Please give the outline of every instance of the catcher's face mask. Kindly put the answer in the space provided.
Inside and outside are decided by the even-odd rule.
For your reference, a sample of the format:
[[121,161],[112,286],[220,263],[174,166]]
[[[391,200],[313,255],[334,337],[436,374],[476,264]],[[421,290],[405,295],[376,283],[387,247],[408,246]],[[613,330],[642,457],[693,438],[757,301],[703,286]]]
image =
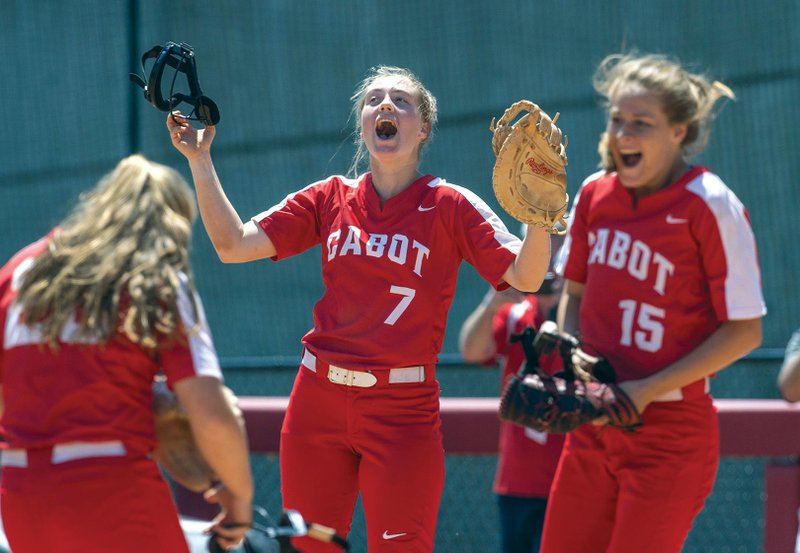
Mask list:
[[[184,43],[167,42],[164,46],[156,45],[141,56],[142,72],[146,75],[145,64],[148,59],[155,59],[146,82],[143,77],[133,73],[129,75],[130,80],[143,89],[145,99],[157,109],[166,112],[171,112],[181,103],[186,102],[194,107],[186,118],[199,121],[206,125],[216,125],[220,119],[219,111],[215,103],[209,98],[202,94],[197,76],[197,71],[192,47]],[[189,94],[173,92],[178,73],[184,73],[188,82]],[[162,93],[162,82],[167,65],[175,70],[169,80],[169,93],[166,99]]]

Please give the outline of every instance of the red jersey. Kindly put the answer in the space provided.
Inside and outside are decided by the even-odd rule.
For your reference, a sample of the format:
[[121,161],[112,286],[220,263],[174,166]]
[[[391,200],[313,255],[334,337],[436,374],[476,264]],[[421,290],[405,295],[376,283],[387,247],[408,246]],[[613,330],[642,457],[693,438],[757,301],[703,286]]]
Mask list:
[[497,288],[505,287],[501,278],[518,253],[521,243],[483,201],[468,190],[431,175],[423,176],[399,194],[385,201],[383,207],[371,181],[371,174],[367,173],[354,180],[334,175],[288,196],[279,204],[253,219],[271,239],[277,251],[276,260],[298,254],[320,243],[324,294],[314,307],[314,326],[303,338],[304,346],[327,362],[351,368],[385,368],[435,364],[443,342],[447,314],[454,295],[459,265],[463,259],[473,265],[482,277]]
[[[502,421],[500,427],[498,461],[494,484],[494,492],[499,495],[547,498],[566,436],[541,432]],[[536,296],[530,295],[519,303],[503,305],[493,318],[494,338],[497,354],[503,356],[502,369],[502,387],[504,388],[509,378],[518,372],[525,362],[525,355],[520,342],[510,343],[511,335],[520,333],[529,326],[538,329],[544,319],[538,314]],[[557,353],[539,360],[542,369],[551,374],[562,368]]]
[[4,329],[0,351],[0,382],[2,386],[4,406],[2,421],[8,448],[32,448],[66,442],[122,440],[129,451],[146,452],[151,451],[155,443],[151,404],[153,377],[160,368],[172,384],[184,378],[199,375],[223,378],[199,298],[195,298],[199,313],[196,319],[185,285],[186,277],[181,275],[183,285],[179,290],[179,306],[183,327],[190,330],[189,334],[160,346],[157,363],[145,351],[118,333],[103,345],[97,339],[78,336],[76,322],[67,323],[62,333],[57,353],[43,343],[41,329],[24,325],[21,319],[21,306],[13,301],[22,277],[32,264],[35,256],[44,250],[49,240],[45,238],[27,247],[13,257],[0,271],[0,319]]
[[766,313],[761,287],[756,243],[745,207],[720,178],[703,167],[697,166],[690,169],[674,183],[650,195],[636,199],[621,184],[616,174],[595,174],[585,181],[575,202],[560,268],[565,278],[585,285],[579,316],[581,340],[611,363],[620,381],[644,378],[680,359],[700,345],[725,321],[758,318]]

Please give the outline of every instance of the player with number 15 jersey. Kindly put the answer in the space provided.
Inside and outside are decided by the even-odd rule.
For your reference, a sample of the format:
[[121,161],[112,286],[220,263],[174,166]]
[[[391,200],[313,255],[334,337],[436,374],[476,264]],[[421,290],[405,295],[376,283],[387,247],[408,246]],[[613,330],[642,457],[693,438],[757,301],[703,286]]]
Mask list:
[[[693,521],[713,487],[719,456],[719,424],[709,388],[709,378],[761,344],[761,318],[766,311],[761,291],[756,244],[746,209],[718,175],[690,161],[706,144],[716,101],[734,94],[724,85],[690,73],[663,55],[608,55],[595,73],[595,89],[607,99],[607,123],[599,147],[603,171],[586,179],[575,201],[563,262],[564,289],[557,314],[560,330],[580,337],[582,348],[611,362],[619,386],[629,395],[642,415],[643,425],[632,433],[607,426],[585,425],[568,435],[551,492],[542,544],[542,553],[572,553],[576,551],[679,553]],[[580,534],[570,532],[576,507],[590,523]]]
[[[746,209],[719,177],[701,166],[695,166],[656,196],[647,196],[634,200],[614,175],[596,174],[585,182],[575,202],[570,235],[566,240],[564,278],[585,284],[584,295],[593,297],[591,303],[581,305],[581,340],[588,348],[600,351],[611,363],[621,381],[647,377],[691,352],[717,328],[719,320],[760,317],[763,311],[756,246]],[[703,381],[692,386],[703,392],[705,385]]]

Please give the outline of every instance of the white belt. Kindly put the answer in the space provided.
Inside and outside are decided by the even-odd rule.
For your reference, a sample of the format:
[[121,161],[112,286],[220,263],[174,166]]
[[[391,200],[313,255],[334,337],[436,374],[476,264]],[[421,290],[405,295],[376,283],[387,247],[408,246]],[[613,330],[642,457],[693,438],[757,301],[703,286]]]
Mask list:
[[328,371],[328,379],[333,383],[348,386],[362,387],[365,388],[374,386],[377,382],[377,377],[373,374],[369,372],[349,370],[336,366],[330,365]]
[[[330,382],[347,386],[363,387],[365,388],[374,386],[379,381],[374,372],[370,372],[346,369],[335,365],[328,365],[327,377]],[[425,368],[421,365],[388,369],[388,384],[409,383],[425,382]],[[302,360],[302,365],[312,371],[317,373],[317,358],[305,349]]]
[[[51,450],[51,464],[58,464],[74,460],[88,458],[125,456],[127,452],[123,443],[118,440],[101,442],[68,442],[54,445]],[[23,468],[28,467],[28,449],[8,449],[0,451],[0,466]]]
[[[661,402],[680,401],[684,399],[682,389],[678,388],[664,394],[660,396],[653,400],[655,402]],[[707,394],[710,390],[710,383],[707,377],[704,380],[704,390]]]

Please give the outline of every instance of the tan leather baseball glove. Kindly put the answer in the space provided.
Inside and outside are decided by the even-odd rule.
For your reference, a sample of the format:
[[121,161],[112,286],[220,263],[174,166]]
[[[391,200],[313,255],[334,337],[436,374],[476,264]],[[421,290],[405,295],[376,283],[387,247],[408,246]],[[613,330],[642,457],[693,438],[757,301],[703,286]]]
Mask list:
[[[164,375],[157,375],[154,381],[153,388],[154,393],[152,405],[153,408],[157,446],[153,453],[154,458],[173,480],[190,490],[197,492],[204,492],[213,486],[217,478],[201,453],[193,436],[188,418],[175,395],[168,387]],[[240,426],[244,429],[244,421],[235,396],[229,388],[224,387],[225,396],[239,420]]]
[[[493,119],[490,128],[493,133],[492,145],[496,158],[493,174],[493,187],[496,198],[503,209],[516,220],[543,228],[553,234],[563,234],[567,231],[564,219],[568,204],[567,183],[565,168],[567,164],[566,148],[567,140],[562,141],[562,132],[555,124],[559,114],[552,119],[537,105],[527,100],[521,100],[511,105],[497,122]],[[513,119],[523,111],[528,112],[512,123]]]

